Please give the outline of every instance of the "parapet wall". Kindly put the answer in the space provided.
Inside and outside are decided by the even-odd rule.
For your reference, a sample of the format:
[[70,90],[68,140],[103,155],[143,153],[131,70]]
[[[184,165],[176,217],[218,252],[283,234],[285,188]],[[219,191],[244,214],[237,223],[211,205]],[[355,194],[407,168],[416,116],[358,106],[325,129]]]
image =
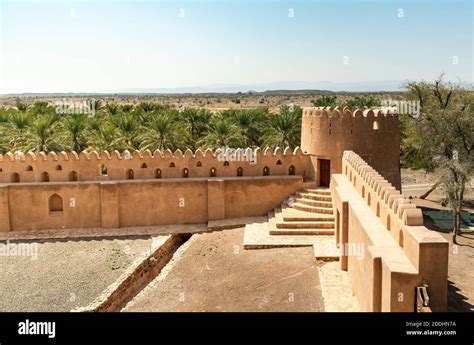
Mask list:
[[179,150],[174,153],[156,151],[153,155],[150,151],[132,153],[127,152],[79,153],[19,153],[0,156],[0,231],[12,231],[73,228],[118,228],[140,226],[205,223],[209,220],[251,216],[261,216],[280,204],[287,197],[302,187],[305,174],[311,169],[309,157],[300,150],[249,150],[230,150],[213,152],[187,151],[183,154]]
[[347,108],[328,108],[319,107],[315,108],[303,108],[301,147],[303,152],[312,155],[313,159],[318,158],[331,160],[331,173],[342,173],[342,155],[345,150],[351,150],[358,154],[399,190],[401,186],[400,167],[400,141],[398,116],[389,112],[385,112],[380,108],[371,108],[351,110]]
[[264,150],[247,148],[249,149],[206,151],[198,150],[194,153],[187,149],[183,154],[179,149],[173,153],[169,150],[162,152],[156,150],[153,154],[149,151],[131,153],[127,151],[121,153],[117,151],[99,153],[94,151],[89,153],[83,152],[37,153],[8,153],[0,156],[0,183],[66,181],[93,181],[139,179],[208,177],[260,176],[300,175],[304,177],[312,175],[310,159],[298,147],[293,151],[288,148],[284,150],[278,148],[273,151],[269,149]]
[[345,151],[342,163],[342,174],[332,175],[331,187],[336,215],[336,236],[339,243],[345,247],[353,245],[361,245],[364,250],[363,259],[349,255],[341,257],[341,268],[349,270],[354,292],[358,298],[362,309],[366,311],[414,311],[415,299],[415,287],[427,283],[429,287],[430,306],[433,311],[446,311],[447,304],[448,242],[439,234],[424,227],[422,211],[408,200],[389,182],[359,156],[352,151]]

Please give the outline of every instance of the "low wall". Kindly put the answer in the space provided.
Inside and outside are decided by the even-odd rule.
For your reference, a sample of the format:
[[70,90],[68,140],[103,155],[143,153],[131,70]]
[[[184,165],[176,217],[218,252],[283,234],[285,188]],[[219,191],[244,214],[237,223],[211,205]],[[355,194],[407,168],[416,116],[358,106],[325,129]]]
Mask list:
[[[340,256],[342,269],[348,270],[353,286],[353,290],[359,300],[362,311],[415,311],[415,287],[422,285],[425,281],[429,286],[430,306],[433,311],[446,311],[447,304],[448,242],[439,234],[424,228],[422,212],[407,199],[404,199],[400,192],[357,155],[350,151],[346,151],[342,164],[343,174],[332,174],[331,188],[336,216],[336,237],[339,244],[348,250]],[[350,255],[351,246],[360,246],[363,256]]]
[[191,234],[175,234],[167,237],[155,250],[145,254],[139,258],[112,284],[95,300],[88,306],[72,310],[78,312],[118,312],[138,293],[156,277],[170,260],[177,249],[186,241],[190,238]]
[[287,176],[236,177],[220,178],[184,178],[102,181],[31,183],[12,183],[0,184],[0,231],[32,230],[66,228],[113,228],[155,225],[204,223],[211,220],[249,216],[261,216],[280,204],[284,199],[303,187],[303,176]]

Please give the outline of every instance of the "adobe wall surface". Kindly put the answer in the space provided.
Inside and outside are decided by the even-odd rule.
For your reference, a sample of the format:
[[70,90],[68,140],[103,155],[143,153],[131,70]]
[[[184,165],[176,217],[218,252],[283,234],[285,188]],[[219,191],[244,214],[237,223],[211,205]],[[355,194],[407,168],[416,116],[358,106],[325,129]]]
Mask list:
[[30,230],[64,228],[90,228],[94,227],[113,228],[155,225],[202,223],[226,218],[264,215],[290,195],[302,187],[304,177],[311,168],[309,157],[299,150],[277,149],[273,151],[257,149],[195,152],[167,151],[124,153],[112,152],[70,153],[8,153],[0,158],[0,231]]
[[[155,225],[205,223],[210,220],[247,216],[262,216],[282,202],[280,201],[302,188],[303,182],[302,176],[271,176],[228,178],[194,178],[106,181],[31,183],[12,183],[0,185],[0,231],[30,230],[64,228],[88,228],[95,227],[112,228]],[[50,198],[57,194],[62,200],[63,210],[58,212],[51,211],[49,204]]]
[[361,246],[364,254],[360,257],[353,255],[340,255],[341,268],[348,271],[352,281],[354,292],[358,298],[362,311],[414,311],[415,301],[415,286],[421,286],[425,281],[429,286],[430,306],[433,311],[445,311],[447,306],[448,242],[439,234],[424,228],[422,212],[398,191],[359,156],[353,152],[348,152],[342,162],[342,174],[332,175],[331,188],[336,216],[336,237],[341,246]]
[[301,149],[312,156],[313,165],[317,167],[317,158],[331,160],[331,174],[338,174],[342,172],[342,158],[344,150],[351,150],[358,154],[399,190],[401,186],[400,167],[400,141],[398,116],[390,113],[385,113],[380,109],[357,109],[352,111],[346,108],[321,108],[303,108],[301,143]]

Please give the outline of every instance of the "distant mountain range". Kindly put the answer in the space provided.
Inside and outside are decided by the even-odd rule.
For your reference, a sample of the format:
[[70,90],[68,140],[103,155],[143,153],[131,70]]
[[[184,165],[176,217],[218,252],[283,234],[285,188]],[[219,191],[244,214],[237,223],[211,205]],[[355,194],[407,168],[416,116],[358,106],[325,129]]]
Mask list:
[[348,82],[344,83],[340,82],[323,81],[315,82],[278,82],[255,84],[240,85],[236,84],[216,84],[205,86],[170,88],[134,88],[90,91],[80,92],[50,92],[46,93],[36,92],[14,93],[2,94],[6,96],[31,96],[52,95],[56,96],[77,95],[110,94],[191,94],[214,93],[273,93],[312,92],[322,93],[341,92],[393,92],[400,91],[403,85],[403,81],[391,80],[384,80],[382,81],[358,82]]

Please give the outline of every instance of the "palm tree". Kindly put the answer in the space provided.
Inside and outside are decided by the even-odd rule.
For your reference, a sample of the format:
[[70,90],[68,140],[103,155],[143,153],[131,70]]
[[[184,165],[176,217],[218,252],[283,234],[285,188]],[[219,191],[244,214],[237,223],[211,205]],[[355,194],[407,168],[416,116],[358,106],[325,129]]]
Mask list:
[[349,100],[345,102],[344,106],[346,106],[351,109],[362,108],[366,107],[381,106],[381,101],[380,101],[372,96],[357,96],[353,99]]
[[19,101],[18,100],[16,106],[18,110],[19,111],[25,113],[29,109],[29,105],[21,102]]
[[337,106],[337,96],[322,95],[317,99],[312,101],[313,105],[316,107],[333,107]]
[[0,153],[2,154],[8,151],[9,149],[8,138],[6,133],[7,131],[7,126],[9,119],[9,113],[7,109],[1,106],[0,111]]
[[0,106],[0,123],[6,123],[8,121],[9,115],[10,114],[9,109],[6,108],[2,106],[1,108]]
[[53,115],[45,115],[35,119],[31,125],[28,129],[26,146],[25,151],[41,151],[46,152],[58,150],[61,150],[60,146],[56,144],[55,137],[53,134],[54,128],[57,121],[57,117]]
[[8,147],[7,151],[25,150],[26,141],[26,137],[29,126],[32,121],[32,115],[28,112],[14,111],[14,110],[9,113],[8,121],[5,125],[4,135],[5,139],[8,143]]
[[105,105],[105,109],[109,115],[113,116],[118,114],[119,108],[116,104],[112,103],[108,103]]
[[65,146],[69,149],[77,152],[81,152],[87,147],[87,143],[86,130],[88,126],[87,120],[88,120],[87,116],[80,114],[72,114],[64,119],[61,123],[61,129],[64,134],[66,138],[65,141],[66,141]]
[[120,139],[122,139],[119,135],[117,127],[112,124],[104,122],[97,125],[93,131],[89,142],[90,148],[99,151],[108,151],[110,152],[116,150],[122,151],[126,149]]
[[44,115],[48,112],[49,108],[48,106],[48,102],[40,101],[36,101],[33,106],[32,111],[37,115]]
[[228,112],[228,116],[235,122],[239,129],[239,131],[244,140],[244,146],[248,147],[255,146],[259,146],[259,138],[262,134],[261,132],[262,122],[268,114],[268,110],[265,108],[259,108],[261,109],[239,110],[233,110]]
[[183,148],[183,144],[186,138],[186,133],[182,124],[178,122],[176,116],[171,112],[164,113],[154,113],[150,116],[143,133],[138,137],[141,142],[141,149],[149,149],[153,151],[158,149],[163,150],[170,149],[174,151],[179,148]]
[[267,128],[262,137],[263,145],[270,147],[282,147],[280,148],[288,147],[293,148],[300,145],[301,127],[301,108],[297,107],[291,110],[288,107],[282,106],[279,113],[269,117],[266,124]]
[[133,150],[137,150],[140,146],[140,142],[137,138],[139,127],[139,123],[136,116],[131,113],[125,113],[111,118],[111,122],[118,128],[119,141],[123,142],[124,149]]
[[150,113],[151,112],[155,109],[155,105],[153,103],[149,102],[141,102],[138,106],[139,109],[146,113]]
[[103,105],[102,106],[102,101],[99,99],[88,99],[87,98],[86,103],[91,111],[97,113],[102,109]]
[[[4,136],[0,136],[0,154],[4,154],[9,151],[10,147],[8,143],[8,142]],[[0,131],[1,133],[1,128]]]
[[188,136],[187,146],[194,151],[198,148],[198,141],[205,135],[209,128],[209,123],[211,120],[212,114],[205,109],[186,108],[183,112],[179,114],[179,120],[183,123],[185,128],[189,135]]
[[209,147],[215,149],[223,147],[233,147],[235,148],[240,147],[244,144],[245,140],[240,133],[239,128],[230,118],[221,116],[217,116],[212,119],[209,131],[203,138],[198,142],[205,147]]
[[131,113],[133,111],[134,107],[132,104],[125,104],[121,106],[122,111],[125,113]]

